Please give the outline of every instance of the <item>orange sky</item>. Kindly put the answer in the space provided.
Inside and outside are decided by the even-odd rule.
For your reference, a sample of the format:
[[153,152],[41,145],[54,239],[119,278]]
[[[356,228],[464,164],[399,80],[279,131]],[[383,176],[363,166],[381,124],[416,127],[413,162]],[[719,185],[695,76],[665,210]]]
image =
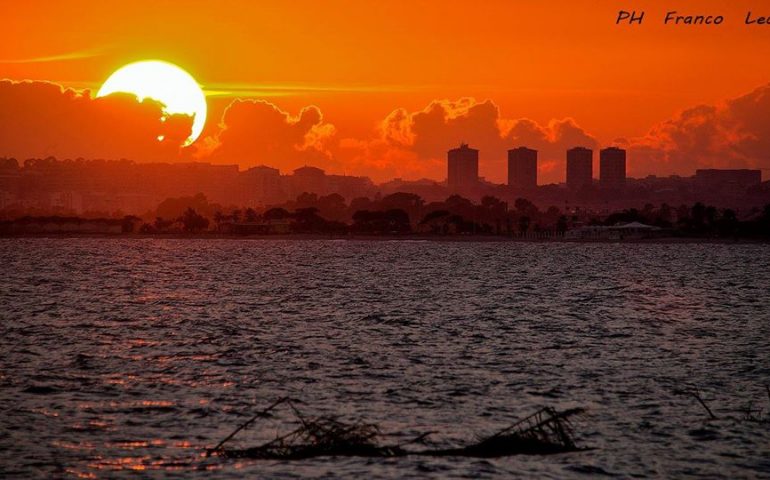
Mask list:
[[[425,109],[434,100],[457,100],[463,97],[494,101],[503,120],[529,118],[541,125],[568,117],[604,146],[619,138],[640,138],[658,123],[674,117],[681,110],[700,104],[713,104],[748,93],[770,82],[770,26],[743,26],[743,19],[749,10],[770,15],[770,7],[760,0],[714,1],[629,1],[624,7],[647,11],[644,26],[616,26],[614,20],[619,8],[617,1],[533,1],[525,0],[449,1],[234,1],[196,2],[134,1],[122,8],[113,2],[70,1],[58,2],[27,0],[3,5],[4,28],[0,30],[0,78],[47,80],[74,88],[97,88],[115,69],[132,61],[155,58],[175,63],[189,71],[212,95],[208,97],[210,113],[205,136],[215,137],[223,110],[236,97],[263,98],[295,116],[303,106],[316,105],[323,114],[323,120],[334,126],[334,143],[368,142],[378,135],[378,125],[398,107],[412,113]],[[386,169],[372,151],[349,162],[338,146],[329,146],[328,170],[371,175],[377,180],[391,175],[444,177],[436,160],[409,169],[398,163],[421,162],[419,156],[399,154]],[[726,15],[721,27],[661,25],[666,11]],[[500,152],[494,151],[485,166],[483,149],[481,174],[500,182],[505,176]],[[544,179],[559,181],[563,171],[543,171]],[[240,163],[270,163],[269,159],[253,162],[247,159]],[[448,148],[458,140],[447,138]]]

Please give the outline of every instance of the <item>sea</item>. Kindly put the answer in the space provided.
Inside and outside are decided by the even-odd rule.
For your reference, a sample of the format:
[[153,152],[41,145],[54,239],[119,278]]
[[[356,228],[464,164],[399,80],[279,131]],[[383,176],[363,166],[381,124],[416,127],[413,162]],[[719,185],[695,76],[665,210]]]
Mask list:
[[[0,478],[355,478],[378,479],[425,478],[770,478],[770,249],[766,243],[558,243],[447,241],[94,238],[0,238]],[[415,449],[458,446],[481,439],[544,407],[586,410],[571,423],[579,451],[552,455],[519,455],[497,458],[407,456],[396,458],[327,457],[302,460],[229,459],[205,453],[260,411],[285,396],[304,417],[334,416],[341,421],[376,423],[385,443],[399,443],[432,431]],[[254,447],[296,427],[294,412],[286,405],[237,433],[226,445],[232,448]]]

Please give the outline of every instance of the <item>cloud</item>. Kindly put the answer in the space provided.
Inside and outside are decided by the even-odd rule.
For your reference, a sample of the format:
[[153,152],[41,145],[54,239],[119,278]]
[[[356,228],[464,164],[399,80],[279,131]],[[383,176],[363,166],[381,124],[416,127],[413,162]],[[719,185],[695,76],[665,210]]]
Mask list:
[[507,149],[523,145],[539,150],[541,183],[563,180],[566,150],[577,145],[595,147],[598,142],[571,119],[553,120],[547,126],[528,119],[507,119],[502,117],[497,105],[490,100],[479,102],[472,98],[462,98],[458,100],[434,100],[422,111],[412,112],[399,108],[390,113],[377,127],[377,137],[365,143],[348,139],[340,145],[356,151],[353,157],[358,164],[367,164],[381,171],[412,178],[416,175],[441,179],[446,177],[445,164],[446,152],[463,141],[480,150],[480,164],[481,174],[495,181],[505,181],[507,168]]
[[[4,80],[0,82],[0,155],[23,159],[34,157],[129,159],[140,161],[177,161],[195,155],[197,160],[238,164],[244,168],[260,164],[275,166],[286,172],[308,163],[332,172],[371,176],[378,182],[396,177],[445,179],[446,173],[446,151],[465,141],[480,150],[481,174],[494,182],[506,181],[506,150],[522,145],[539,150],[540,183],[564,181],[566,149],[579,145],[599,149],[598,141],[572,118],[556,119],[544,124],[530,119],[504,116],[493,100],[478,101],[472,98],[432,101],[419,111],[397,108],[376,124],[368,137],[341,139],[334,125],[325,120],[320,108],[308,105],[294,115],[265,100],[234,100],[224,111],[217,131],[189,148],[179,149],[190,130],[192,119],[185,115],[164,116],[161,103],[150,100],[140,102],[131,95],[119,94],[93,99],[89,90],[77,91],[47,82],[16,82]],[[629,150],[629,173],[633,176],[678,174],[691,176],[696,168],[770,168],[770,84],[742,96],[718,104],[694,106],[654,126],[644,137],[615,140]]]
[[692,175],[696,168],[764,168],[770,166],[770,91],[770,85],[765,85],[743,96],[714,105],[702,105],[684,110],[673,118],[655,125],[646,136],[629,140],[629,169],[633,175],[641,176],[650,174],[665,175],[671,174]]
[[[138,101],[133,95],[116,94],[100,98],[92,98],[89,91],[79,92],[46,82],[22,82],[0,81],[0,155],[22,158],[55,156],[61,158],[93,158],[116,159],[125,158],[138,161],[158,161],[178,156],[179,147],[191,130],[192,118],[184,115],[164,116],[162,104],[151,100]],[[165,141],[158,141],[158,136],[163,136]]]
[[68,52],[60,54],[27,58],[15,59],[0,59],[0,64],[16,64],[39,63],[57,62],[79,60],[101,56],[105,53],[105,48],[95,48]]
[[446,168],[444,159],[422,159],[413,151],[405,147],[398,147],[381,138],[363,139],[345,138],[340,140],[335,149],[335,156],[345,164],[347,172],[355,174],[364,174],[371,177],[376,181],[386,181],[396,178],[405,178],[409,179],[428,178],[441,179]]
[[328,141],[334,136],[336,131],[333,125],[324,121],[321,110],[314,106],[304,107],[297,116],[292,116],[272,103],[261,100],[235,100],[225,109],[218,134],[207,139],[207,145],[200,149],[199,156],[210,156],[212,160],[238,163],[243,166],[250,166],[265,164],[287,171],[307,164],[313,164],[320,167],[328,166],[331,161],[331,155],[327,148]]

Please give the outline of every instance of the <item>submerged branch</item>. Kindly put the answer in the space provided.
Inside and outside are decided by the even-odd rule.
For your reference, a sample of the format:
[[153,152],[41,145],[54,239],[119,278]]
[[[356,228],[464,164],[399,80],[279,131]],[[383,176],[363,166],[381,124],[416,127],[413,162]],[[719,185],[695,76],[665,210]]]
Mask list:
[[210,456],[212,452],[220,451],[226,442],[232,439],[239,432],[247,427],[259,418],[267,417],[269,412],[281,404],[290,401],[289,397],[282,397],[265,409],[259,412],[246,422],[241,425],[221,441],[212,449],[207,449],[206,456]]
[[[497,457],[520,454],[551,454],[581,450],[575,445],[570,418],[582,413],[584,409],[572,409],[561,412],[549,407],[544,408],[525,418],[475,443],[455,448],[414,450],[404,449],[408,445],[420,443],[433,432],[426,432],[405,443],[382,446],[379,441],[380,431],[377,425],[362,422],[345,423],[331,416],[312,418],[305,417],[288,399],[281,399],[240,427],[211,450],[224,457],[260,459],[293,460],[327,456],[398,457],[410,455],[439,456]],[[300,425],[289,432],[259,446],[243,449],[224,448],[224,444],[247,425],[281,403],[287,403]]]

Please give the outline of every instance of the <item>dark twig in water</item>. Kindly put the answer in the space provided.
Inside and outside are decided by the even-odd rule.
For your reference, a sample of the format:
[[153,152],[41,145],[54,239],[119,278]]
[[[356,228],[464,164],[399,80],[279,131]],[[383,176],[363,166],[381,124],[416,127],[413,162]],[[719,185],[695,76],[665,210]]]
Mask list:
[[241,425],[221,441],[212,449],[208,449],[206,453],[208,457],[213,452],[221,450],[224,444],[231,439],[242,430],[247,427],[259,418],[265,418],[269,412],[281,404],[290,401],[289,397],[283,397],[276,401],[265,409],[259,412],[246,422]]
[[405,446],[421,442],[433,432],[424,433],[407,442],[383,447],[377,440],[380,433],[377,425],[362,422],[344,423],[333,417],[306,418],[288,399],[282,399],[255,417],[255,419],[281,403],[287,403],[301,425],[291,431],[259,446],[245,449],[227,449],[222,446],[252,420],[234,432],[209,452],[215,452],[225,457],[239,458],[293,460],[325,456],[399,457],[407,455],[444,456],[497,457],[519,454],[549,454],[581,450],[575,444],[569,418],[583,412],[582,408],[559,412],[551,408],[545,408],[488,437],[467,446],[446,449],[406,450]]
[[703,407],[708,413],[710,415],[711,419],[717,419],[717,418],[706,404],[702,398],[701,397],[698,390],[696,389],[690,391],[691,395],[695,397],[695,398]]
[[[763,408],[754,408],[755,402],[749,399],[746,406],[737,411],[742,414],[739,418],[733,415],[727,414],[725,416],[717,417],[705,402],[697,387],[691,387],[683,390],[674,390],[676,394],[694,397],[698,402],[707,412],[711,420],[738,420],[763,423],[770,423],[770,413],[763,416]],[[770,386],[764,385],[765,391],[770,402]]]

